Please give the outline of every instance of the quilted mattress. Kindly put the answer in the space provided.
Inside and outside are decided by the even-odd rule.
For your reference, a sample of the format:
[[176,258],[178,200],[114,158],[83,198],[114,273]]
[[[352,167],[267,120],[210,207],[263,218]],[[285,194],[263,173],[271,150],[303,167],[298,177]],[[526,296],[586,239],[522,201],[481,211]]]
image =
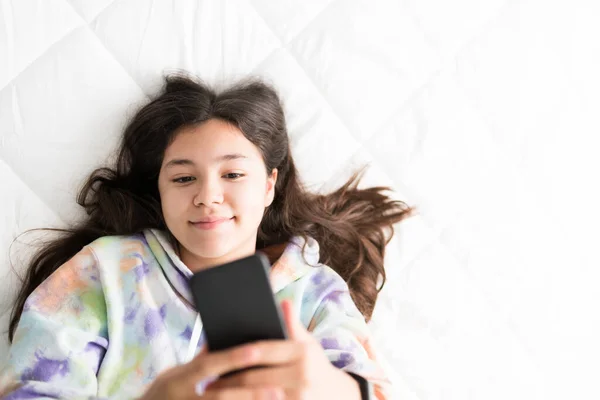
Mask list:
[[[371,163],[361,186],[390,185],[395,197],[419,208],[419,215],[400,223],[385,255],[388,280],[381,293],[371,324],[380,356],[394,384],[397,399],[599,399],[600,353],[600,292],[598,146],[600,95],[600,5],[596,1],[426,0],[187,0],[6,0],[0,1],[0,316],[0,331],[7,329],[8,309],[24,264],[31,254],[26,235],[12,245],[14,237],[30,228],[66,225],[83,217],[74,197],[86,174],[109,159],[127,118],[162,86],[162,75],[173,69],[186,69],[218,88],[249,74],[263,76],[277,87],[283,98],[294,155],[304,180],[317,190],[332,190],[362,164]],[[0,360],[5,356],[8,344],[4,332],[0,340]]]

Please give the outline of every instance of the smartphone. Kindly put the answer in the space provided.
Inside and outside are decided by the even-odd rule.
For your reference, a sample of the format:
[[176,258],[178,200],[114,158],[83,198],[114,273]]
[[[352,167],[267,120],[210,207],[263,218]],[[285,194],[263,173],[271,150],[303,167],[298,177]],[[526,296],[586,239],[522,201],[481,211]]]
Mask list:
[[[201,319],[209,351],[218,351],[255,341],[275,339],[280,340],[289,338],[278,302],[273,293],[269,278],[270,264],[266,255],[258,251],[250,256],[197,272],[190,278],[190,287],[195,304]],[[227,376],[241,371],[232,371]]]

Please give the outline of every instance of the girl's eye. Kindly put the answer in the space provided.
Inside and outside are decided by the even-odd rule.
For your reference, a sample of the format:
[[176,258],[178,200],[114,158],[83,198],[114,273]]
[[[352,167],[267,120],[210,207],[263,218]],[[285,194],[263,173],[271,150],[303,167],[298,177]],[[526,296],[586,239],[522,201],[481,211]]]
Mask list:
[[185,183],[189,182],[193,179],[195,179],[191,176],[184,176],[186,177],[182,177],[171,180],[176,183]]
[[225,177],[228,177],[230,179],[236,179],[240,178],[244,176],[244,174],[238,173],[230,173],[225,175]]
[[[190,182],[195,179],[193,176],[186,176],[178,178],[171,180],[176,183],[181,183],[181,184]],[[227,178],[228,179],[229,179],[236,180],[246,175],[239,173],[230,173],[223,176]]]

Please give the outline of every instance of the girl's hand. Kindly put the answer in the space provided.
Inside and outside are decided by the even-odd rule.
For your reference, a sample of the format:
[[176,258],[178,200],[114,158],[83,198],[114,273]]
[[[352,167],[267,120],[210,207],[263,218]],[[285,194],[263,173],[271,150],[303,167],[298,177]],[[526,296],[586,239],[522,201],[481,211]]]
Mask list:
[[253,387],[239,388],[229,388],[211,391],[200,396],[196,392],[196,384],[203,380],[213,378],[238,369],[265,363],[272,363],[280,361],[266,355],[261,355],[248,345],[244,345],[224,351],[210,353],[206,352],[206,345],[195,358],[188,363],[174,367],[163,372],[155,379],[140,400],[169,399],[177,400],[182,399],[226,399],[245,400],[272,399],[282,395],[281,390],[267,385],[257,385]]
[[254,365],[262,365],[266,367],[237,373],[229,377],[220,379],[210,384],[207,389],[206,395],[220,393],[224,390],[258,390],[268,387],[281,389],[283,393],[271,398],[290,399],[309,399],[313,400],[339,398],[360,400],[361,396],[358,385],[354,379],[331,364],[317,340],[309,333],[295,316],[290,301],[283,301],[282,307],[290,339],[283,341],[263,341],[243,346],[246,352],[256,351],[259,361]]

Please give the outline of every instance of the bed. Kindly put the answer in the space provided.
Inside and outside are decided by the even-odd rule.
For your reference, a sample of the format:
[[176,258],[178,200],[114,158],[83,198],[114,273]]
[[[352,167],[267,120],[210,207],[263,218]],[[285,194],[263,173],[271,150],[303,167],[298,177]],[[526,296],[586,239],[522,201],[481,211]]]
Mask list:
[[[357,167],[370,164],[361,186],[392,186],[394,197],[420,209],[418,215],[398,224],[386,254],[387,279],[370,323],[379,355],[395,386],[395,398],[409,400],[599,398],[600,388],[591,384],[600,374],[599,261],[597,228],[600,222],[597,145],[600,70],[599,7],[595,2],[436,0],[232,0],[228,1],[56,0],[9,0],[0,2],[0,313],[0,330],[6,331],[10,303],[18,283],[17,275],[31,253],[26,234],[12,243],[26,229],[71,224],[84,216],[74,201],[77,190],[90,170],[109,161],[122,129],[133,112],[160,89],[163,74],[179,69],[188,70],[218,88],[247,75],[262,76],[277,87],[283,99],[294,156],[303,178],[314,190],[329,191],[339,186]],[[8,344],[5,333],[0,340],[0,361],[6,354]]]

